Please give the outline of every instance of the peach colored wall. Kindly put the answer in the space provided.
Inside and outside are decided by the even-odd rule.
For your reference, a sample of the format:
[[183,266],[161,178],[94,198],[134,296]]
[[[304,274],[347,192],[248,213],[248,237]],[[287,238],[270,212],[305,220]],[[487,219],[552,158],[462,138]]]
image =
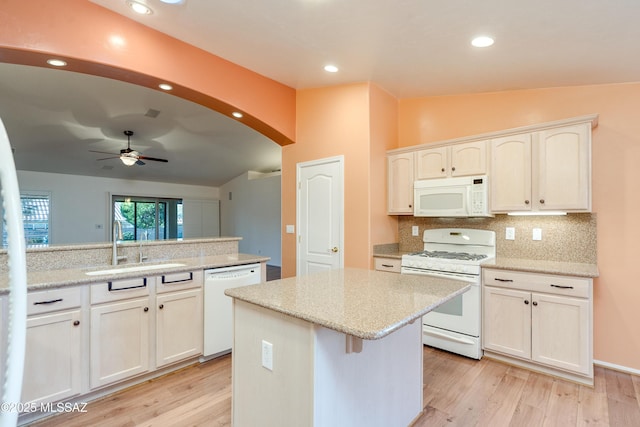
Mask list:
[[[369,241],[369,200],[368,193],[369,169],[369,85],[365,83],[317,89],[299,90],[297,94],[297,122],[296,143],[282,148],[282,231],[285,224],[296,224],[296,167],[297,163],[320,159],[344,154],[344,198],[345,202],[344,259],[345,266],[367,268],[369,264],[367,245]],[[282,277],[288,277],[296,275],[296,248],[295,235],[283,233],[282,246]]]
[[594,113],[600,113],[599,125],[593,132],[592,164],[593,168],[593,211],[597,213],[598,265],[601,276],[594,281],[594,358],[598,360],[640,370],[640,334],[637,329],[640,324],[640,287],[635,280],[637,259],[640,254],[640,191],[637,186],[640,179],[640,83],[572,87],[408,99],[399,101],[399,146],[408,146]]
[[398,100],[375,85],[371,85],[370,100],[370,174],[369,182],[370,200],[370,237],[369,252],[370,266],[373,267],[372,249],[374,244],[391,243],[398,242],[398,224],[397,217],[387,215],[387,198],[386,151],[397,147],[398,141]]
[[[282,145],[293,143],[295,131],[295,93],[293,89],[230,62],[172,38],[85,0],[52,1],[48,0],[3,0],[0,10],[0,61],[30,65],[47,66],[45,62],[52,54],[66,59],[70,70],[122,80],[159,90],[157,84],[164,81],[174,85],[173,94],[196,102],[226,114],[239,109],[246,114],[241,121]],[[109,42],[114,34],[126,41],[122,46]]]

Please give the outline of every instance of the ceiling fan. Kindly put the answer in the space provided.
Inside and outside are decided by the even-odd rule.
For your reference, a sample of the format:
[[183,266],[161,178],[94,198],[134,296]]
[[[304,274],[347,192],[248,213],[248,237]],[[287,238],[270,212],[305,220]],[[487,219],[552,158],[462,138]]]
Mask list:
[[125,130],[124,133],[127,137],[127,148],[120,150],[120,154],[111,153],[99,151],[89,150],[91,152],[105,154],[110,154],[116,157],[109,157],[105,158],[97,159],[98,161],[110,159],[119,158],[125,165],[130,166],[135,164],[140,165],[145,165],[145,163],[141,160],[145,160],[163,162],[167,163],[169,161],[165,159],[143,156],[142,157],[141,153],[130,148],[130,139],[134,132],[129,130]]

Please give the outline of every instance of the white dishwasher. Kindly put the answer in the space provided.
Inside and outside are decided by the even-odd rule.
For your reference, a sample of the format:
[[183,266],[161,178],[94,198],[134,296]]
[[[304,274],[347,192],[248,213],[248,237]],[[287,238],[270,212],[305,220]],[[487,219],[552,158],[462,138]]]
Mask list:
[[224,294],[225,289],[261,283],[261,263],[227,267],[204,270],[204,342],[203,357],[228,353],[232,348],[233,321],[232,316],[232,299]]

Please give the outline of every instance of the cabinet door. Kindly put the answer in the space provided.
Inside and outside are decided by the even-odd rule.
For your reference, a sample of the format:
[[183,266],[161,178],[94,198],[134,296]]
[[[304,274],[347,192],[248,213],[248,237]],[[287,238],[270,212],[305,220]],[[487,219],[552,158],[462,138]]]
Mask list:
[[387,158],[388,185],[387,189],[388,209],[388,214],[413,214],[413,193],[414,171],[414,153],[403,153],[401,154],[392,155]]
[[589,300],[534,293],[532,297],[532,338],[532,360],[552,366],[585,374],[591,374],[590,353],[591,346],[590,337],[589,306]]
[[448,147],[438,147],[440,148],[427,149],[416,151],[415,156],[416,171],[415,180],[448,177]]
[[450,147],[451,160],[450,163],[451,176],[483,175],[487,173],[487,155],[488,141],[478,141],[462,144],[455,144]]
[[90,364],[91,376],[90,381],[92,389],[149,371],[149,330],[150,326],[149,299],[144,298],[114,303],[110,303],[91,307],[91,359]]
[[202,354],[203,342],[203,305],[202,288],[184,291],[167,293],[157,297],[156,326],[156,366],[160,367],[189,357]]
[[24,376],[21,402],[54,402],[80,393],[81,389],[81,314],[80,310],[70,311],[31,317],[27,319],[27,323]]
[[537,196],[535,202],[538,210],[567,210],[590,211],[591,175],[591,162],[590,123],[538,132],[537,167],[537,175],[535,192]]
[[531,134],[523,134],[493,139],[491,143],[491,177],[490,181],[491,189],[491,212],[499,212],[531,210],[531,160]]
[[484,287],[483,348],[522,358],[530,358],[531,352],[531,316],[530,293],[516,290],[488,287]]

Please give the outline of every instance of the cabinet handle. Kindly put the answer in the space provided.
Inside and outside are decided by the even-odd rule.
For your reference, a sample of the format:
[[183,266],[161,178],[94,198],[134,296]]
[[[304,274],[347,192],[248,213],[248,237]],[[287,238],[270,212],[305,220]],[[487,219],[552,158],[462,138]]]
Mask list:
[[543,204],[545,203],[545,200],[544,199],[540,199],[540,203]]
[[159,306],[159,309],[163,309],[164,307],[163,303],[162,305],[161,303]]
[[572,286],[564,286],[560,285],[550,284],[551,287],[553,287],[561,289],[574,289],[574,287]]
[[44,305],[51,304],[59,302],[61,302],[64,300],[61,298],[57,299],[44,301],[39,301],[32,303],[35,305]]
[[529,304],[529,301],[528,300],[524,300],[524,304],[527,305]]
[[149,308],[148,307],[144,307],[143,311],[146,312],[148,312]]
[[512,279],[508,279],[494,278],[495,281],[506,282],[513,282],[513,280]]
[[530,204],[530,201],[529,200],[525,200],[525,204],[528,204],[526,205]]
[[392,268],[393,266],[394,265],[386,264],[381,264],[382,267]]
[[539,304],[535,301],[533,301],[532,304],[533,306],[537,306]]
[[78,320],[77,320],[73,322],[73,325],[76,326],[80,325],[80,321]]

